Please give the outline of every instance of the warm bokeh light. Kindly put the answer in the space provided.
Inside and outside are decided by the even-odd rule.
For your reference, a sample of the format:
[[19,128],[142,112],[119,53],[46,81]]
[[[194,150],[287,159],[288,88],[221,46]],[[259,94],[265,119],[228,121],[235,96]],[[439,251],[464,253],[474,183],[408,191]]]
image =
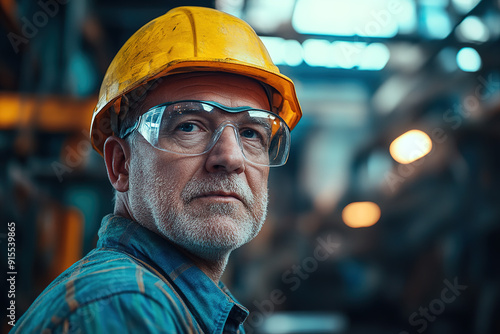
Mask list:
[[355,228],[368,227],[373,225],[377,223],[381,215],[381,211],[378,205],[372,202],[354,202],[349,204],[343,209],[342,214],[342,218],[345,224],[350,227]]
[[403,134],[397,138],[391,143],[390,148],[390,153],[393,159],[402,164],[408,164],[413,162],[425,156],[431,151],[432,147],[432,142],[429,136],[425,132],[418,130],[414,129],[407,132]]
[[73,98],[57,96],[46,96],[42,97],[35,95],[23,94],[8,92],[0,92],[0,130],[4,130],[15,129],[25,127],[37,127],[42,130],[47,131],[69,131],[71,130],[79,132],[83,130],[88,131],[91,120],[91,113],[87,110],[92,110],[95,106],[98,97],[91,97],[84,99]]

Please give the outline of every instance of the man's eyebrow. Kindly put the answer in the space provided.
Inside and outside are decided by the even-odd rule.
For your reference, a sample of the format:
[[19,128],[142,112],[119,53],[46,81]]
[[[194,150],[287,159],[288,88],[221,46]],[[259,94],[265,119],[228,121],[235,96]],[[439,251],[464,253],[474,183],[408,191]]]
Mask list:
[[[187,103],[172,109],[172,117],[186,115],[196,114],[204,111],[209,114],[215,115],[216,114],[228,117],[229,120],[239,123],[248,123],[260,125],[266,129],[266,131],[271,132],[272,125],[271,124],[272,121],[267,118],[259,117],[252,117],[249,113],[244,111],[233,113],[225,110],[216,106],[210,106],[214,108],[211,110],[207,110],[199,105],[194,105]],[[252,109],[249,106],[248,109]]]
[[266,132],[271,133],[271,129],[272,127],[268,119],[266,119],[258,117],[252,117],[247,113],[245,113],[238,116],[242,116],[236,121],[239,123],[250,123],[259,125],[265,128]]

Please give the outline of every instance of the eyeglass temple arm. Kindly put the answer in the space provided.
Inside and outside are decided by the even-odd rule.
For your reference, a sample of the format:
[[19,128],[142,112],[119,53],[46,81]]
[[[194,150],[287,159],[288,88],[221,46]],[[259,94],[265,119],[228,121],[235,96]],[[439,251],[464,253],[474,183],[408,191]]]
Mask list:
[[139,127],[142,118],[142,114],[132,126],[127,129],[121,137],[123,139],[124,139]]

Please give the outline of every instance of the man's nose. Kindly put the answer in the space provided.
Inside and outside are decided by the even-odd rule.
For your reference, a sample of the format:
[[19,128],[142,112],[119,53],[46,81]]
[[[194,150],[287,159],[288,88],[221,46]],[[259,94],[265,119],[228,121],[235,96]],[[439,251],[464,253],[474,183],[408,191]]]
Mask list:
[[238,140],[235,127],[230,126],[226,126],[222,131],[217,141],[209,152],[206,162],[206,169],[210,172],[217,172],[224,171],[229,173],[233,172],[240,173],[244,172],[245,168],[245,160],[240,146]]

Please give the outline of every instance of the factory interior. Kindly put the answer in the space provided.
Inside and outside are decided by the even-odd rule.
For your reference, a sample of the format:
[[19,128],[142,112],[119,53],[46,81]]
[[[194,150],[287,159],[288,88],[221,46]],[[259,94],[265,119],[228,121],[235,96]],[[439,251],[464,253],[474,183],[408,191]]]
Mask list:
[[[128,0],[0,0],[0,236],[2,283],[8,278],[8,226],[15,225],[16,315],[17,319],[54,278],[95,247],[102,217],[113,211],[113,192],[101,157],[89,143],[90,124],[103,76],[117,51],[138,28],[180,4],[216,8],[245,20],[258,33],[280,71],[294,81],[304,116],[292,133],[291,154],[285,167],[271,168],[269,180],[269,206],[266,222],[256,239],[232,253],[222,281],[250,312],[246,322],[247,333],[268,334],[370,333],[485,334],[500,332],[500,0],[214,0],[210,1]],[[1,306],[5,311],[10,299],[2,287]],[[10,330],[4,316],[1,331]]]

